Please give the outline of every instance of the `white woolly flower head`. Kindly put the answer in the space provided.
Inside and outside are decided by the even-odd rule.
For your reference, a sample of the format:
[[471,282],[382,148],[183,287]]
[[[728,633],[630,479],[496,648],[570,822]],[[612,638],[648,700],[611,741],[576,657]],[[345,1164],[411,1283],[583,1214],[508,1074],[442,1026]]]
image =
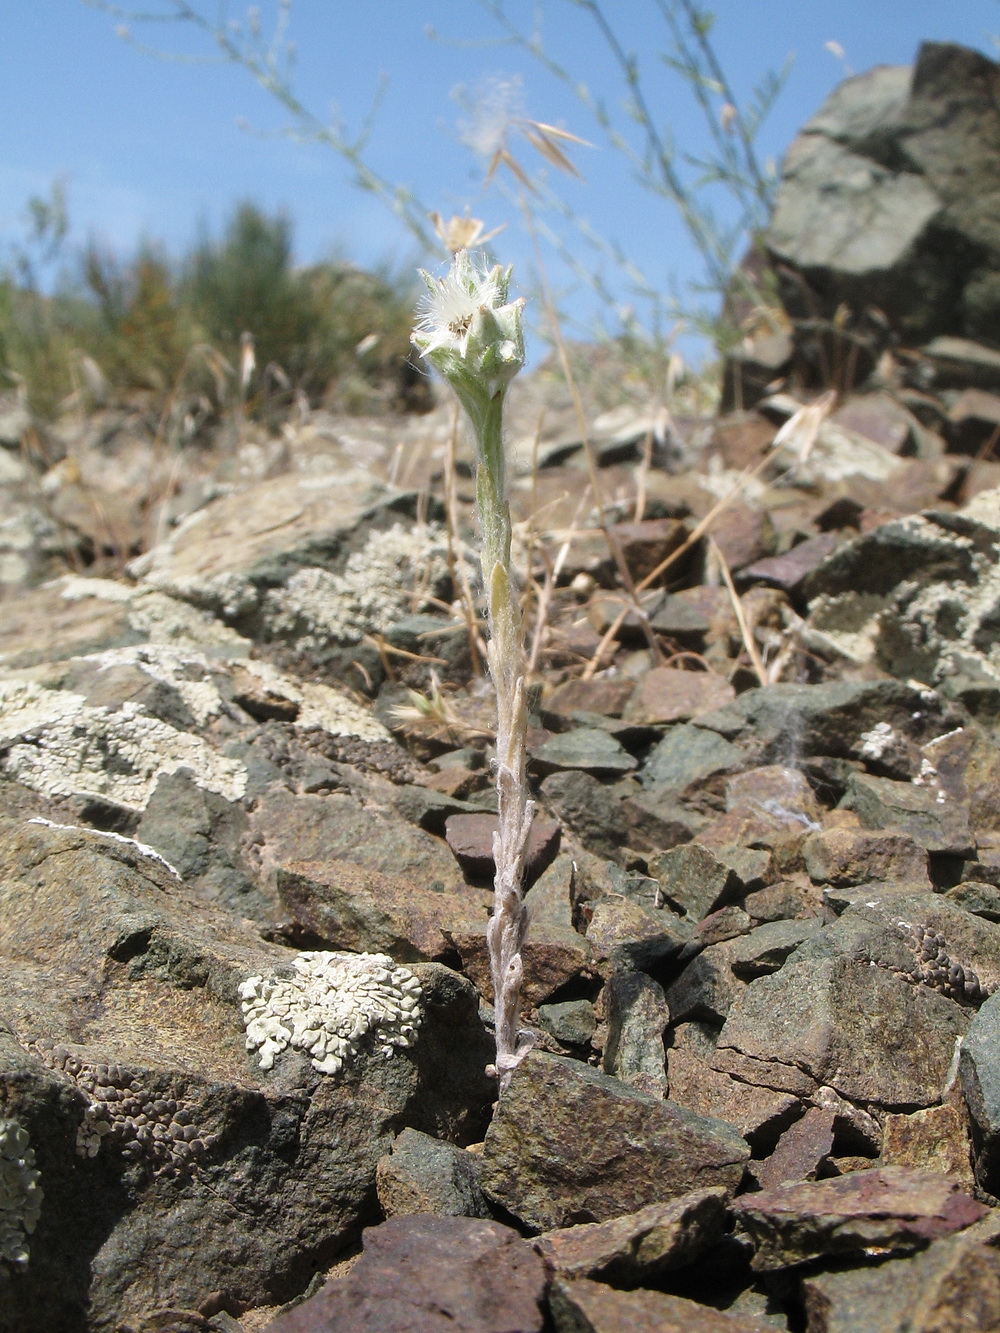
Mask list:
[[421,269],[421,275],[429,291],[418,308],[418,321],[411,340],[426,358],[450,383],[470,412],[470,403],[487,401],[504,390],[524,364],[523,298],[509,303],[508,294],[512,269],[497,265],[491,268],[472,258],[467,250],[459,250],[445,276],[438,279]]

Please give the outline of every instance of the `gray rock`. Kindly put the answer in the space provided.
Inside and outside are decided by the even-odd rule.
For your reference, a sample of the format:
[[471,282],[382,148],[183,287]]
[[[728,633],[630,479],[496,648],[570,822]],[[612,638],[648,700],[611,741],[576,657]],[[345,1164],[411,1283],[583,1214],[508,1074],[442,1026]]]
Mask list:
[[855,811],[865,829],[903,833],[928,852],[942,852],[960,856],[970,856],[974,847],[974,838],[970,826],[968,807],[947,799],[939,799],[940,793],[931,788],[855,772],[841,806]]
[[650,753],[640,774],[643,786],[661,795],[668,792],[681,795],[696,784],[701,785],[714,778],[718,778],[742,766],[745,761],[744,751],[701,725],[705,717],[714,717],[718,714],[709,714],[698,720],[700,724],[686,723],[673,726]]
[[[841,301],[856,312],[876,304],[910,343],[945,333],[988,334],[995,327],[996,299],[986,278],[1000,253],[1000,229],[995,210],[982,203],[1000,191],[1000,118],[995,107],[996,65],[980,53],[953,45],[924,43],[912,70],[880,67],[842,83],[805,128],[788,153],[766,244],[785,267],[787,297],[793,293],[786,274],[794,268],[812,291],[813,307],[829,318]],[[946,267],[935,260],[944,243],[954,261]]]
[[614,894],[607,894],[594,904],[586,932],[586,939],[592,951],[594,960],[604,974],[648,970],[676,955],[687,941],[690,929],[682,919],[667,911],[648,910],[632,898]]
[[737,978],[732,968],[734,940],[727,940],[700,950],[696,956],[667,988],[666,995],[672,1021],[676,1023],[693,1020],[710,1022],[718,1025],[724,1022],[739,992],[744,989],[744,983]]
[[620,796],[591,774],[580,770],[565,770],[552,773],[543,780],[540,790],[545,804],[564,826],[574,832],[588,849],[599,855],[614,856],[627,836],[623,823]]
[[481,1183],[486,1196],[518,1217],[529,1228],[541,1230],[587,1221],[600,1221],[713,1184],[735,1190],[749,1152],[745,1143],[733,1128],[648,1095],[580,1063],[532,1051],[517,1068],[489,1129],[484,1143]]
[[1000,1194],[1000,995],[993,995],[982,1007],[970,1026],[963,1043],[960,1064],[960,1074],[963,1092],[974,1126],[974,1163],[977,1179],[983,1187],[995,1196]]
[[[933,1105],[940,1099],[954,1054],[956,1039],[967,1031],[971,1014],[954,1000],[921,981],[917,954],[904,929],[887,924],[885,907],[881,922],[850,913],[798,946],[778,972],[757,978],[736,994],[712,1061],[717,1068],[754,1082],[800,1095],[823,1083],[850,1100],[889,1107]],[[902,899],[911,908],[920,904]]]
[[602,1063],[604,1072],[652,1096],[665,1097],[669,1091],[665,1067],[664,1034],[671,1017],[662,987],[642,972],[614,975],[610,978],[603,994],[607,1028]]
[[729,866],[722,862],[707,848],[697,843],[691,843],[671,849],[649,861],[650,874],[657,879],[665,904],[693,921],[700,921],[716,908],[737,898],[744,885]]
[[794,768],[803,757],[818,755],[861,758],[866,736],[881,722],[905,735],[921,740],[947,730],[944,705],[933,692],[892,680],[831,682],[813,686],[781,683],[743,693],[727,708],[699,717],[697,727],[712,729],[728,739],[758,750],[766,762],[781,763]]
[[579,999],[539,1006],[537,1010],[538,1024],[564,1045],[587,1047],[598,1025],[593,1003],[584,999]]
[[364,1233],[364,1251],[345,1278],[328,1283],[318,1294],[268,1324],[266,1333],[335,1333],[354,1329],[358,1333],[495,1333],[511,1328],[527,1333],[541,1333],[544,1322],[542,1306],[546,1280],[542,1259],[512,1230],[492,1221],[453,1217],[411,1216],[394,1218]]
[[614,737],[604,730],[579,727],[571,731],[557,734],[529,752],[533,766],[544,773],[560,770],[581,770],[592,773],[627,773],[637,768],[637,762]]
[[922,1253],[840,1271],[815,1273],[804,1277],[802,1288],[809,1329],[819,1333],[852,1333],[863,1327],[867,1333],[932,1333],[961,1317],[971,1333],[988,1333],[997,1327],[996,1312],[1000,1307],[1000,1256],[992,1246],[973,1239],[982,1224],[975,1224],[959,1235],[934,1241]]
[[387,1217],[405,1214],[428,1213],[445,1216],[488,1218],[490,1214],[478,1183],[478,1158],[455,1145],[439,1140],[413,1129],[404,1129],[393,1142],[390,1153],[379,1159],[376,1170],[376,1184],[379,1202]]

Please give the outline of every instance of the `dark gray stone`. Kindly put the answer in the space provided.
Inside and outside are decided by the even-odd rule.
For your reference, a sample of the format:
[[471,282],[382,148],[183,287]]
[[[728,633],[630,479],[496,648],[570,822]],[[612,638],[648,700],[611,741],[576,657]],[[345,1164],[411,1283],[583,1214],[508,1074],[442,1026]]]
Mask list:
[[379,1202],[387,1217],[417,1213],[484,1218],[491,1216],[478,1183],[479,1165],[477,1157],[451,1143],[445,1142],[413,1129],[404,1129],[393,1142],[389,1153],[378,1160],[376,1171],[376,1184]]
[[577,728],[571,731],[557,734],[529,752],[532,765],[543,773],[557,770],[581,770],[593,773],[628,773],[637,767],[637,761],[606,730],[591,728]]
[[693,786],[724,775],[742,766],[745,761],[744,752],[711,730],[703,729],[700,718],[699,725],[686,723],[673,726],[651,752],[642,769],[641,778],[643,785],[659,794],[670,792],[680,795]]
[[613,975],[606,985],[603,997],[607,1026],[602,1065],[604,1072],[653,1096],[666,1097],[668,1088],[665,1066],[664,1033],[672,1017],[662,987],[642,972]]
[[973,1122],[974,1162],[977,1179],[983,1188],[995,1196],[1000,1196],[1000,993],[986,1001],[973,1021],[965,1037],[960,1062],[960,1073],[963,1092]]
[[695,842],[676,847],[650,860],[649,865],[650,874],[656,878],[664,901],[668,906],[694,921],[700,921],[716,908],[737,898],[744,885],[732,869],[720,860],[707,848]]
[[537,1015],[539,1025],[559,1041],[567,1045],[584,1047],[588,1045],[596,1030],[597,1022],[593,1004],[585,998],[538,1006]]

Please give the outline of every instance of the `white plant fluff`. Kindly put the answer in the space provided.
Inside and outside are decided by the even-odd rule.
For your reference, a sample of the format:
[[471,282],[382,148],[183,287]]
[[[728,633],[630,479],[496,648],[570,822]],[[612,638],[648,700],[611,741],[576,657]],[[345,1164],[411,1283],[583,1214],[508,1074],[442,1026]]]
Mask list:
[[271,1070],[276,1056],[288,1047],[307,1053],[314,1068],[324,1074],[337,1074],[356,1055],[363,1042],[369,1041],[385,1058],[414,1042],[421,1019],[421,985],[414,974],[383,954],[314,951],[299,953],[292,961],[293,977],[252,976],[238,987],[244,1018],[247,1050],[259,1052],[260,1068]]

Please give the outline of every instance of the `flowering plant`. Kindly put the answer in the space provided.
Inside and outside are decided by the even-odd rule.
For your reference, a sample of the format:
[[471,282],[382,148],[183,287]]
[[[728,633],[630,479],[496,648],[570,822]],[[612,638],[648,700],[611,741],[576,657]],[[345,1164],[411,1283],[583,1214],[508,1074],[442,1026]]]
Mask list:
[[495,889],[494,911],[487,928],[496,1015],[496,1072],[501,1093],[532,1041],[520,1025],[520,1001],[523,970],[521,951],[527,929],[527,914],[521,893],[525,850],[534,808],[527,798],[525,755],[527,716],[522,658],[521,608],[515,590],[510,557],[511,534],[502,428],[505,391],[524,363],[523,300],[508,301],[511,269],[481,267],[463,249],[455,255],[449,272],[441,279],[421,272],[428,291],[412,341],[451,386],[472,422],[477,452],[477,505],[483,537],[482,567],[487,596],[489,629],[488,660],[497,700],[496,775],[499,825],[494,837]]

